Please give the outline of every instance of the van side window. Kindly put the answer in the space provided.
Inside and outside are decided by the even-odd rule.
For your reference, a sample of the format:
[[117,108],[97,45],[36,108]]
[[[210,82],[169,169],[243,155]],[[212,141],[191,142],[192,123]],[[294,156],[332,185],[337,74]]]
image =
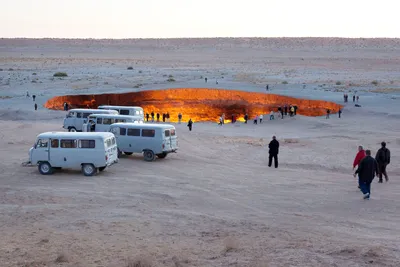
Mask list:
[[176,132],[175,134],[175,129],[170,129],[170,134],[171,136],[175,136]]
[[57,139],[52,139],[51,142],[51,148],[58,148],[59,146],[59,140]]
[[39,139],[37,142],[37,147],[40,148],[47,148],[48,146],[48,140],[46,139]]
[[124,119],[115,119],[115,120],[116,123],[120,122],[124,123],[127,121]]
[[77,146],[77,142],[76,140],[68,139],[62,139],[60,142],[61,149],[62,148],[76,148]]
[[155,130],[149,129],[142,129],[142,137],[154,137],[155,135]]
[[98,124],[102,124],[102,118],[97,118],[96,124],[97,123]]
[[170,136],[170,131],[169,130],[165,130],[165,136],[168,137]]
[[114,119],[110,118],[103,118],[103,124],[106,125],[110,125],[114,123]]
[[82,148],[95,148],[95,140],[79,140],[79,147]]
[[128,129],[127,131],[127,135],[130,136],[140,136],[140,129]]
[[86,118],[92,114],[93,113],[83,113],[83,118]]
[[120,128],[120,135],[121,135],[125,136],[126,134],[126,128]]
[[78,118],[82,118],[82,113],[78,112],[76,117]]
[[121,109],[119,112],[120,115],[129,115],[129,110]]

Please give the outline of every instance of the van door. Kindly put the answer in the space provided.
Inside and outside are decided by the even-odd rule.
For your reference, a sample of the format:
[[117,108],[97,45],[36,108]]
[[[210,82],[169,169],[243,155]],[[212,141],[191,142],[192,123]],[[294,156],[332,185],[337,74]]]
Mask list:
[[49,143],[49,139],[38,139],[34,147],[34,149],[32,155],[32,162],[35,163],[43,161],[45,161],[49,162],[50,158]]
[[50,157],[49,158],[49,163],[54,167],[64,167],[65,165],[65,161],[63,156],[63,152],[60,147],[60,140],[58,139],[50,139],[49,152]]
[[171,134],[169,129],[165,130],[164,129],[164,133],[163,136],[164,134],[163,146],[163,150],[168,151],[172,150],[171,138]]
[[172,151],[173,149],[173,151],[177,149],[178,148],[177,137],[176,133],[176,129],[170,129],[170,146]]

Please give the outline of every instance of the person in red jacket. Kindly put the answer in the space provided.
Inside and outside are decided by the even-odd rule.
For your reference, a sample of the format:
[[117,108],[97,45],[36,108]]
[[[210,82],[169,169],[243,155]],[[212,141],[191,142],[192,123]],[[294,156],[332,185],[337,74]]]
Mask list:
[[[366,154],[364,148],[363,150],[363,146],[359,146],[358,148],[358,152],[354,160],[353,165],[353,169],[354,171],[355,167],[359,165],[362,159],[364,159],[365,156],[366,158]],[[360,177],[358,180],[358,184],[359,184],[358,188],[360,188]]]

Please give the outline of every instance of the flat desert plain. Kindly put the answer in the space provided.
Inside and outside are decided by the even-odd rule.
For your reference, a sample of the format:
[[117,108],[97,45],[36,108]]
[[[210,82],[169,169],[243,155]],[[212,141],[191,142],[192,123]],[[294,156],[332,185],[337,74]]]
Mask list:
[[[400,122],[400,39],[355,39],[311,38],[242,39],[102,40],[0,39],[0,230],[0,266],[120,267],[125,266],[246,266],[252,267],[281,266],[400,266]],[[220,88],[279,94],[307,98],[328,100],[344,104],[342,118],[308,117],[299,116],[268,121],[258,125],[238,123],[219,126],[214,122],[194,123],[193,131],[189,133],[185,123],[176,125],[179,141],[179,151],[161,160],[146,163],[140,155],[122,156],[119,163],[92,177],[86,177],[76,170],[61,170],[50,176],[40,175],[36,167],[25,167],[20,164],[28,160],[28,151],[39,133],[47,131],[62,131],[64,111],[46,110],[42,104],[55,95],[114,93],[166,88]],[[383,140],[393,154],[388,168],[389,182],[380,184],[373,180],[371,200],[363,200],[352,171],[352,164],[359,144],[376,153]],[[267,167],[268,144],[273,134],[280,142],[279,169]],[[360,95],[359,107],[343,102],[344,92]],[[38,110],[34,111],[32,98],[26,98],[26,91],[37,96]],[[68,78],[53,78],[54,72],[67,72]],[[264,91],[267,83],[272,90]],[[176,82],[166,82],[172,76]]]

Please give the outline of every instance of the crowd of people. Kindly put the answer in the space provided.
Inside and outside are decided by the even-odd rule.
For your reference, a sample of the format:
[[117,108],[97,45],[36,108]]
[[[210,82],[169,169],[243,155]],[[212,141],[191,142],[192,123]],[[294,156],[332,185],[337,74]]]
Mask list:
[[383,183],[383,177],[385,177],[385,181],[388,182],[389,178],[386,171],[386,167],[390,164],[390,150],[386,147],[386,143],[382,141],[381,147],[377,152],[374,159],[371,155],[371,150],[366,150],[361,146],[358,147],[358,151],[354,160],[353,165],[353,171],[357,166],[357,168],[354,174],[355,178],[358,174],[358,187],[363,194],[363,199],[370,199],[371,191],[371,184],[376,175],[379,178],[378,183]]

